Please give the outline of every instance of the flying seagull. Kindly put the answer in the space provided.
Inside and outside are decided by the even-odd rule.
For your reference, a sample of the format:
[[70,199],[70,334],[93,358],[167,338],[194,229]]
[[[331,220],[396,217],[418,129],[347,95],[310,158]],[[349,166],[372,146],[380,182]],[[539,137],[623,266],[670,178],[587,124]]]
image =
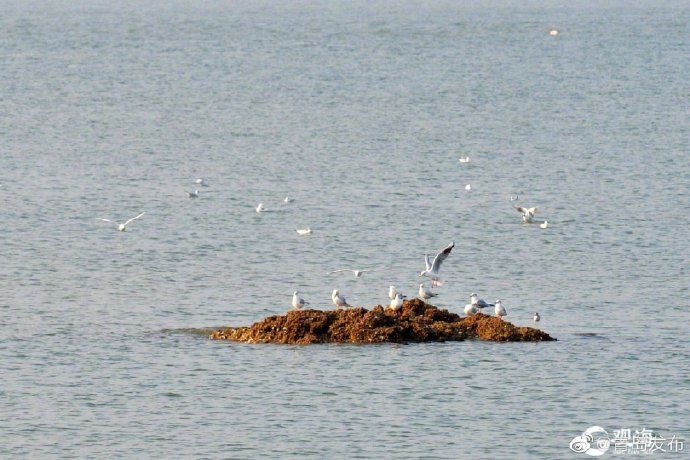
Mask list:
[[502,317],[507,315],[506,309],[502,306],[502,302],[499,298],[495,303],[495,310],[494,308],[495,315],[502,319]]
[[454,246],[454,242],[450,242],[452,243],[436,255],[432,262],[428,254],[425,254],[425,259],[426,269],[421,272],[419,276],[425,276],[430,278],[432,282],[432,287],[436,287],[442,285],[440,278],[439,272],[441,265],[450,254]]
[[292,306],[293,308],[298,310],[305,306],[309,304],[309,303],[299,296],[299,292],[298,291],[294,291],[292,301]]
[[433,297],[437,296],[437,294],[432,293],[430,288],[426,287],[423,283],[419,285],[419,289],[418,294],[421,299],[426,301]]
[[367,272],[371,270],[366,270],[346,269],[340,269],[333,271],[329,272],[329,274],[332,274],[344,272],[352,272],[355,277],[359,278],[364,274],[362,273]]
[[[142,217],[146,214],[143,211],[142,213],[130,219],[123,223],[119,223],[117,229],[118,231],[122,232],[126,231],[126,227],[133,221]],[[117,223],[117,222],[107,219],[101,218],[102,221],[112,223]]]
[[518,206],[514,208],[519,212],[523,214],[522,218],[525,223],[531,222],[537,210],[537,208],[536,207],[526,208]]
[[341,295],[340,294],[338,289],[334,289],[332,295],[332,300],[335,306],[339,309],[345,307],[350,307],[350,306],[347,302],[345,297]]

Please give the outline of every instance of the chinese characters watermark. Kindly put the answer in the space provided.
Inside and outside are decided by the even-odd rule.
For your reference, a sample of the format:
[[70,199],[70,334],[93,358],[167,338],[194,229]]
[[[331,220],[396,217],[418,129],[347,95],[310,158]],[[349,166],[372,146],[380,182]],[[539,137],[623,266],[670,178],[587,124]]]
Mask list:
[[575,452],[582,453],[592,456],[602,456],[608,451],[619,455],[623,454],[638,455],[661,453],[678,453],[684,450],[684,440],[675,434],[669,438],[645,428],[641,430],[632,430],[628,428],[614,429],[612,436],[603,428],[599,426],[592,426],[576,437],[570,443],[570,449]]

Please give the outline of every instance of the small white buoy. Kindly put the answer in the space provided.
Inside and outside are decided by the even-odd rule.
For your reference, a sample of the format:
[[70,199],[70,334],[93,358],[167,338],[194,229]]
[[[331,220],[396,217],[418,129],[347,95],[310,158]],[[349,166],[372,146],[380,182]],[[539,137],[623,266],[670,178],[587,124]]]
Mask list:
[[541,225],[540,223],[540,228],[545,229],[548,227],[548,222],[546,219]]
[[551,30],[550,30],[549,34],[552,36],[557,36],[559,32],[557,31],[559,30],[553,29]]

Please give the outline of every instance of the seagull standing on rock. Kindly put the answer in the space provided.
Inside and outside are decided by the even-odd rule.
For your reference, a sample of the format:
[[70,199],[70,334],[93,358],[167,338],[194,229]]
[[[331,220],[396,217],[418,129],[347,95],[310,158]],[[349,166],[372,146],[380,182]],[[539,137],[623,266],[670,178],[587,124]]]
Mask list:
[[334,289],[332,295],[332,300],[337,309],[348,307],[350,307],[350,306],[347,302],[345,297],[340,294],[338,289]]
[[464,308],[464,312],[466,316],[474,315],[480,312],[479,308],[475,305],[471,304],[467,304]]
[[483,309],[493,305],[489,304],[482,299],[479,299],[476,293],[472,293],[470,297],[470,304],[477,307],[479,309]]
[[294,291],[292,301],[292,307],[295,309],[299,310],[309,303],[299,296],[299,292],[298,291]]
[[506,309],[502,306],[502,302],[499,298],[495,303],[495,307],[494,312],[495,310],[495,315],[502,319],[502,317],[507,315]]
[[396,293],[395,298],[391,301],[390,306],[393,311],[396,312],[400,311],[402,309],[404,296],[400,293]]
[[389,287],[389,291],[388,295],[390,300],[394,300],[396,296],[397,292],[396,288],[394,285],[390,285]]
[[441,265],[449,255],[454,247],[454,242],[451,242],[451,244],[438,253],[432,262],[428,254],[425,254],[425,261],[426,269],[421,272],[419,276],[425,276],[430,278],[432,282],[432,287],[437,287],[443,284],[441,283],[439,272]]
[[427,301],[431,298],[437,296],[437,294],[432,293],[430,288],[426,287],[423,283],[419,285],[419,290],[418,294],[421,299],[425,301]]

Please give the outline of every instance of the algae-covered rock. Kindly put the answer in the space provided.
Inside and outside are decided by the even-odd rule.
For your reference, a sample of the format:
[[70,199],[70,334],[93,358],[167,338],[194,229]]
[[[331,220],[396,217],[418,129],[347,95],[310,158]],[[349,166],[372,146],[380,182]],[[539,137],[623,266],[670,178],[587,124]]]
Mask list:
[[321,343],[355,343],[359,344],[393,342],[428,342],[459,341],[469,339],[506,342],[521,341],[549,341],[556,340],[544,332],[530,327],[518,327],[499,318],[482,314],[464,317],[433,306],[418,299],[404,301],[401,311],[396,312],[378,305],[371,310],[359,307],[345,310],[292,310],[281,316],[271,316],[248,327],[227,328],[214,331],[209,337],[213,339],[252,343],[308,344]]

